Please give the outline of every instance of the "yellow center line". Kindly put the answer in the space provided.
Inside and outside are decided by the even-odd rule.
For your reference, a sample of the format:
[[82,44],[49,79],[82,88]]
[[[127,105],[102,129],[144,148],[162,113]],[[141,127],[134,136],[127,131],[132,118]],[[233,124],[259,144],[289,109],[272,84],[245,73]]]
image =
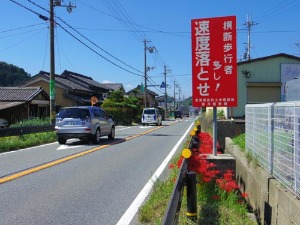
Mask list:
[[154,128],[133,136],[128,137],[122,140],[113,142],[112,144],[103,145],[72,155],[56,160],[47,163],[19,172],[0,178],[0,184],[25,176],[39,171],[65,162],[82,156],[95,152],[113,145],[116,144],[123,142],[124,140],[127,141],[149,133],[161,128],[163,127],[161,126]]

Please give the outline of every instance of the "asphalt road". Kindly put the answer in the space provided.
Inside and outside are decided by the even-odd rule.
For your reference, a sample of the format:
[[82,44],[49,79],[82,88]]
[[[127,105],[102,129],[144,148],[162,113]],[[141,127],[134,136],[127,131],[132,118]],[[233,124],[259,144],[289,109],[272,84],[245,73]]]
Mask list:
[[188,133],[195,118],[184,118],[183,120],[169,121],[163,121],[163,126],[141,126],[117,127],[115,140],[111,141],[103,137],[99,146],[75,140],[68,140],[67,145],[60,145],[56,143],[0,154],[0,225],[41,225],[45,224],[66,225],[96,225],[135,224],[133,217],[137,209],[138,202],[142,200],[141,194],[146,195],[145,191],[153,179],[157,179],[156,174],[161,174],[161,169],[167,168],[169,158],[176,152],[182,151],[181,145],[184,134]]

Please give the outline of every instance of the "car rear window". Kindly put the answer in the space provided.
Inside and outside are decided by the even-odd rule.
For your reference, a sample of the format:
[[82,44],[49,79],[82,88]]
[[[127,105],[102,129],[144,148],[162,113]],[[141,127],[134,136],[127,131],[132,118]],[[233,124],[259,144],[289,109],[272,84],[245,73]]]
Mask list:
[[63,118],[61,119],[68,118],[85,118],[90,116],[89,111],[88,109],[71,108],[67,109],[62,109],[59,113],[59,118]]
[[144,114],[155,114],[155,110],[153,109],[145,109],[144,112]]

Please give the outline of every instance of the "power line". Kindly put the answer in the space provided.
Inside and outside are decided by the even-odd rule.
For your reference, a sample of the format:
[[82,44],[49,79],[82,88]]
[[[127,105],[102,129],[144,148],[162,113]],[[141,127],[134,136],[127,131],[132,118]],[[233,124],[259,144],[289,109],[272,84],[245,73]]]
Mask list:
[[108,52],[108,51],[105,50],[95,43],[83,35],[75,29],[60,18],[58,16],[58,20],[59,19],[66,25],[71,29],[74,31],[86,40],[104,52],[116,60],[120,62],[130,68],[140,73],[144,73],[143,72],[133,67],[122,61]]
[[50,13],[49,10],[48,10],[34,2],[30,0],[26,0],[29,2],[39,8],[49,13]]
[[[125,71],[138,76],[143,76],[140,74],[138,74],[128,70],[112,61],[108,59],[84,43],[68,31],[62,26],[60,24],[56,23],[58,25],[66,32],[82,44],[89,49],[107,61],[119,68]],[[142,73],[142,72],[129,65],[115,57],[111,54],[93,42],[88,39],[88,38],[81,34],[77,31],[71,26],[69,25],[60,18],[58,17],[61,21],[71,29],[97,47],[116,60],[120,62],[134,70],[138,72]],[[13,0],[9,0],[12,2],[22,7],[39,16],[39,18],[46,19],[48,20],[48,17],[42,15],[17,2]],[[44,10],[48,12],[50,12],[49,11],[35,3],[30,0],[27,0],[27,1]]]
[[279,14],[280,14],[289,9],[294,8],[298,5],[300,4],[300,2],[297,0],[293,0],[289,1],[287,0],[283,0],[283,1],[271,8],[270,6],[267,11],[263,12],[262,14],[257,17],[256,16],[256,20],[260,21],[260,23],[264,22]]
[[[143,26],[136,24],[130,16],[126,11],[125,9],[118,0],[113,1],[103,0],[102,1],[108,9],[113,15],[109,14],[97,9],[94,7],[82,2],[82,1],[78,0],[78,1],[94,10],[95,10],[113,18],[117,19],[125,29],[128,28],[131,33],[136,39],[140,41],[145,35],[146,37],[145,33],[138,28]],[[155,55],[153,55],[154,61],[160,60],[160,61],[162,65],[166,64],[165,62],[157,51],[155,51]],[[160,31],[156,31],[158,32],[165,33],[161,31]],[[150,29],[153,30],[155,29]]]
[[50,19],[49,18],[40,14],[25,6],[13,0],[8,0],[18,5],[23,8],[24,8],[29,11],[35,14],[40,18],[46,21]]
[[66,32],[82,44],[89,49],[95,53],[102,58],[119,68],[125,71],[138,76],[143,76],[143,75],[135,73],[126,69],[123,67],[122,67],[108,59],[102,55],[98,52],[93,49],[83,42],[78,38],[76,37],[66,29],[58,23],[55,23],[59,26]]
[[8,35],[0,37],[1,38],[5,38],[14,36],[27,33],[31,33],[35,31],[44,30],[44,28],[37,28],[37,29],[26,31],[21,32]]
[[36,37],[37,34],[40,33],[40,32],[36,33],[35,33],[28,37],[20,41],[19,41],[16,43],[7,47],[6,48],[1,50],[1,52],[11,48],[20,44],[32,38]]
[[[99,12],[105,15],[113,18],[119,20],[117,21],[121,21],[129,23],[137,27],[143,28],[148,30],[149,31],[142,30],[134,31],[130,30],[130,32],[134,33],[138,32],[139,33],[143,33],[145,36],[145,33],[149,32],[153,32],[165,34],[175,36],[186,38],[191,38],[190,35],[190,31],[167,31],[159,30],[152,28],[147,27],[136,23],[125,20],[117,16],[112,15],[96,8],[80,0],[76,0],[79,2],[89,8]],[[123,31],[121,30],[110,30],[104,29],[107,31]],[[188,34],[188,36],[182,35],[180,34]],[[127,32],[128,32],[128,30],[124,30]],[[135,29],[137,29],[136,27]]]
[[[133,22],[129,21],[129,18],[124,11],[126,11],[119,7],[121,6],[115,4],[113,5],[112,6],[111,1],[103,0],[102,1],[108,9],[118,20],[121,24],[123,26],[126,28],[126,27],[131,31],[136,31],[134,32],[130,33],[134,35],[134,36],[139,42],[143,40],[144,39],[144,35],[141,34],[139,30],[135,27]],[[115,3],[114,0],[113,3]],[[122,19],[119,19],[120,18]]]
[[26,28],[33,27],[41,25],[43,25],[47,24],[45,21],[44,23],[40,23],[26,26],[22,27],[20,27],[12,29],[1,31],[0,32],[1,33],[5,33],[14,31],[19,30],[25,29]]

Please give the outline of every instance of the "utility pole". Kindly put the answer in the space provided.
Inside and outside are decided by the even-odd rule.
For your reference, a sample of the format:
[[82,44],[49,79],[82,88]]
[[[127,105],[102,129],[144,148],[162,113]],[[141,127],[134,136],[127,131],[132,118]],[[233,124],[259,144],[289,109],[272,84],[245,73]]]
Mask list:
[[50,0],[50,82],[49,80],[50,87],[49,91],[50,95],[50,125],[54,125],[55,121],[56,112],[55,107],[55,65],[54,46],[54,4],[53,0]]
[[[175,78],[174,80],[174,112],[175,114],[176,108],[176,99],[175,101],[176,97],[176,95],[175,88],[178,86],[175,82]],[[174,116],[175,116],[176,115],[174,115]]]
[[50,8],[49,12],[50,14],[50,18],[49,23],[50,21],[50,78],[49,83],[50,107],[50,125],[54,125],[55,123],[56,112],[55,105],[55,62],[54,33],[54,26],[55,22],[54,17],[54,8],[55,6],[59,6],[66,7],[68,12],[71,13],[73,8],[77,7],[72,5],[69,1],[69,5],[61,5],[62,0],[50,0]]
[[179,90],[179,101],[178,108],[180,107],[181,101],[180,103],[181,99],[180,95],[181,89],[180,85],[178,88]]
[[168,106],[167,108],[168,104],[167,106],[168,99],[166,98],[168,98],[167,93],[167,82],[166,78],[167,72],[170,72],[170,70],[167,70],[167,66],[165,64],[164,67],[164,78],[165,88],[164,86],[165,92],[165,106],[166,112],[165,110],[165,115],[167,118],[167,112]]
[[166,75],[167,74],[166,65],[164,65],[164,75],[165,89],[165,119],[167,116],[167,92],[166,89],[167,91],[166,87],[167,89]]
[[147,62],[146,58],[147,54],[146,55],[147,44],[146,44],[147,42],[145,38],[144,43],[144,106],[146,109],[147,105]]
[[247,17],[247,22],[242,25],[246,25],[248,33],[248,37],[247,50],[247,60],[249,61],[251,59],[250,55],[251,41],[250,39],[251,35],[251,27],[258,24],[259,23],[255,23],[251,21],[251,16],[250,18],[248,14]]
[[144,84],[145,82],[144,89],[144,106],[146,109],[147,105],[147,72],[151,70],[149,69],[153,69],[149,67],[147,67],[147,51],[148,49],[149,53],[153,53],[153,52],[155,49],[155,47],[147,47],[147,42],[151,42],[145,39],[144,42]]

